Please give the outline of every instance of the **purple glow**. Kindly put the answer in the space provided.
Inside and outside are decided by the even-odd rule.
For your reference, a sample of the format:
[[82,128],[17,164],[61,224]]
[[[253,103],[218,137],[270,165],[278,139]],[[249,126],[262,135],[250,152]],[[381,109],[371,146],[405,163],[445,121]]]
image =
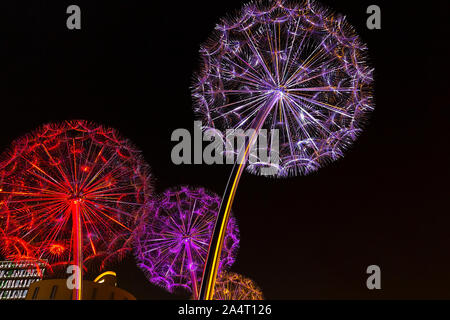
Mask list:
[[[208,192],[201,188],[195,190],[187,186],[166,191],[159,199],[148,204],[140,225],[135,232],[134,252],[139,266],[146,274],[150,282],[166,288],[169,292],[173,292],[176,288],[185,288],[191,292],[195,292],[203,273],[203,268],[221,200],[217,195]],[[227,269],[234,263],[239,243],[239,232],[235,219],[231,217],[228,226],[220,263],[219,270]]]
[[[195,103],[195,111],[201,116],[205,126],[221,129],[278,129],[280,134],[280,161],[277,176],[291,176],[311,173],[328,162],[341,158],[346,148],[350,146],[360,133],[364,122],[374,107],[372,95],[373,71],[367,64],[366,54],[367,48],[343,16],[337,15],[313,1],[260,1],[245,5],[238,15],[222,20],[211,37],[200,49],[201,57],[200,71],[196,76],[192,92]],[[262,167],[272,165],[263,162],[247,166],[250,172],[259,174]]]

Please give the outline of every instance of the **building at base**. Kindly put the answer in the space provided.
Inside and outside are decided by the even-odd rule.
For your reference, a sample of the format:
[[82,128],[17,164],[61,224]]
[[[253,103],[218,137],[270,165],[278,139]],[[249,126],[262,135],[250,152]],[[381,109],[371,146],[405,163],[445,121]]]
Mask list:
[[[100,275],[93,281],[83,280],[82,293],[82,300],[137,300],[134,296],[126,291],[117,287],[116,278],[116,273],[109,271]],[[67,285],[67,279],[52,279],[35,282],[31,285],[26,296],[26,300],[71,300],[73,292]]]

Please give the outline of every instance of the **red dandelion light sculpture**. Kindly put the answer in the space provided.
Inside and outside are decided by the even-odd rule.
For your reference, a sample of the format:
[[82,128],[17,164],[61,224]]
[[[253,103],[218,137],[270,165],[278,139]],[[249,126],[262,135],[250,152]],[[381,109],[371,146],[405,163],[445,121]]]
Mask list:
[[[35,131],[16,140],[9,151],[5,152],[0,159],[0,227],[3,231],[3,237],[10,245],[4,247],[4,253],[9,259],[21,252],[32,258],[48,260],[50,267],[72,264],[79,266],[78,283],[82,285],[82,274],[84,265],[99,258],[104,262],[128,252],[131,232],[143,205],[152,191],[150,169],[143,160],[139,151],[127,140],[123,138],[114,130],[83,121],[67,121],[59,124],[48,124]],[[74,289],[74,299],[81,299],[82,288]],[[14,246],[10,239],[17,239]]]

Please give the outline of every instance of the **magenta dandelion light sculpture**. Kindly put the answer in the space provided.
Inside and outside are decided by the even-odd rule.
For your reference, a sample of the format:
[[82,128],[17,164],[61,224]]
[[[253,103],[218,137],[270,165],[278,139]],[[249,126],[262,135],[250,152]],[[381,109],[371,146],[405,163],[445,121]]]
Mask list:
[[0,163],[0,226],[7,251],[5,255],[9,258],[19,255],[32,259],[44,259],[48,261],[51,268],[71,264],[79,266],[77,276],[80,287],[74,289],[74,299],[81,299],[82,287],[82,276],[85,265],[97,260],[104,262],[121,256],[125,253],[131,251],[130,238],[138,216],[152,189],[149,169],[136,148],[127,140],[123,138],[114,130],[83,121],[67,121],[59,124],[48,124],[15,141],[9,151],[3,154]]
[[[192,91],[195,112],[201,116],[205,126],[222,130],[229,129],[255,130],[245,147],[243,162],[232,171],[235,178],[230,180],[226,190],[206,267],[201,296],[212,299],[220,246],[226,224],[238,183],[249,156],[249,151],[253,145],[260,129],[279,130],[278,150],[270,143],[267,147],[269,155],[273,148],[279,155],[279,162],[276,166],[275,176],[282,177],[309,174],[329,162],[341,158],[345,149],[349,147],[361,132],[364,122],[374,108],[372,93],[373,81],[373,69],[367,64],[367,48],[343,16],[336,15],[330,10],[313,1],[259,1],[248,4],[236,15],[222,20],[211,37],[200,49],[201,59],[200,70],[195,78]],[[257,161],[247,167],[250,172],[258,174],[263,169],[274,164]]]
[[[201,188],[195,189],[188,187],[182,187],[168,190],[158,199],[150,202],[140,224],[136,231],[134,251],[139,266],[146,274],[150,282],[165,288],[171,293],[178,288],[186,288],[197,299],[198,291],[198,283],[202,276],[203,268],[207,255],[209,245],[218,214],[221,198]],[[220,261],[219,266],[220,271],[227,269],[234,263],[239,243],[239,231],[235,220],[231,217],[228,222],[228,226]]]

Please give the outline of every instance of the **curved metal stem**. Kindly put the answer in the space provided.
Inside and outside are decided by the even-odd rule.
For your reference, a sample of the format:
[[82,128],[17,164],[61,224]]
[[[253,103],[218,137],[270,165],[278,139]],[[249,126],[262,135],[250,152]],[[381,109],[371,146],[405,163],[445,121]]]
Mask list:
[[244,144],[244,153],[240,164],[235,163],[228,182],[223,196],[209,248],[207,258],[205,264],[201,286],[199,296],[199,300],[212,300],[214,295],[214,289],[217,276],[220,258],[221,253],[232,206],[239,182],[246,165],[250,151],[253,145],[256,141],[260,130],[270,111],[279,99],[275,96],[266,106],[262,108],[255,118],[250,127],[255,130],[249,140],[248,144]]

